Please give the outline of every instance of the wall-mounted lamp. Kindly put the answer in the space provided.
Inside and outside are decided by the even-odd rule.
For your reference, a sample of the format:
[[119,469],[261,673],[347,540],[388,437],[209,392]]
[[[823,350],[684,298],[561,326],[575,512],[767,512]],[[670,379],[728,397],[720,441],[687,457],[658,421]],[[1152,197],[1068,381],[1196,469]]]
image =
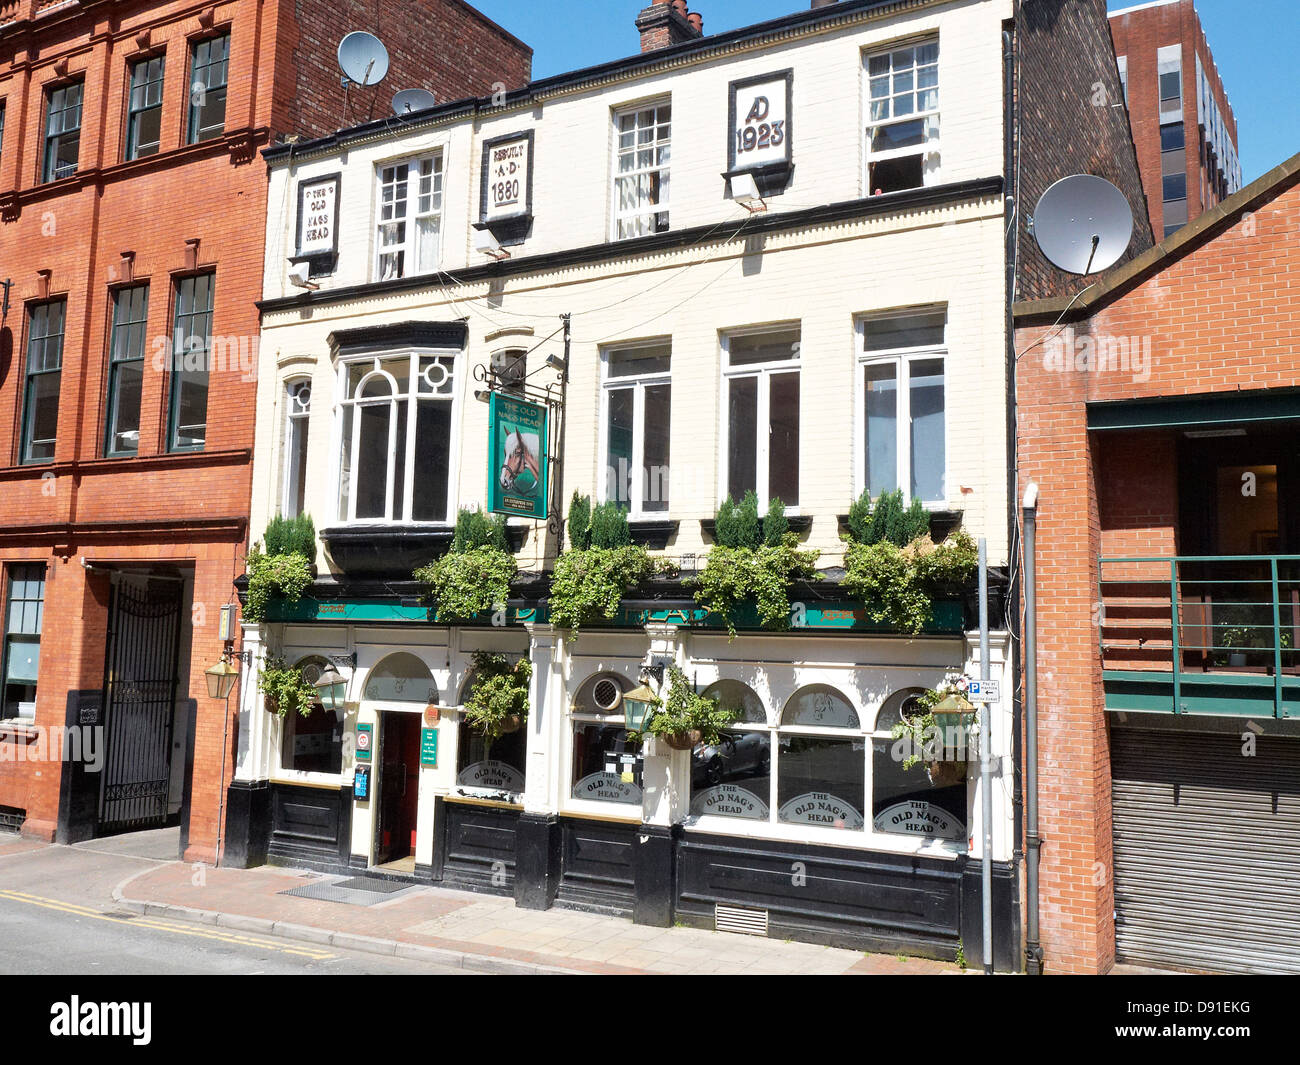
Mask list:
[[354,670],[356,662],[355,653],[347,656],[330,656],[330,664],[313,685],[320,694],[322,703],[326,709],[337,711],[345,706],[347,691],[347,680],[338,670],[339,665],[347,665]]
[[475,251],[489,256],[498,261],[510,258],[510,252],[504,248],[490,229],[482,228],[474,231],[473,246]]
[[474,398],[479,401],[485,403],[490,402],[491,392],[487,390],[474,390]]
[[739,174],[730,179],[732,199],[751,213],[759,213],[767,211],[767,205],[760,193],[755,178],[752,174]]

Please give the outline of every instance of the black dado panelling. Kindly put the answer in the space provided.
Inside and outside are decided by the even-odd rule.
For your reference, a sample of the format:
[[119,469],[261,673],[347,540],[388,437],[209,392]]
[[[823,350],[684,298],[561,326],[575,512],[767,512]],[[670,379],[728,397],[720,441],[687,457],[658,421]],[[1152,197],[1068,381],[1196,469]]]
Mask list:
[[677,854],[677,914],[694,925],[712,925],[716,903],[769,910],[769,934],[871,950],[898,950],[953,958],[961,936],[962,862],[698,834],[685,833]]
[[636,893],[633,860],[637,825],[577,819],[561,819],[562,848],[560,885],[556,901],[558,905],[620,916],[630,916],[633,912]]
[[326,789],[271,783],[271,832],[267,858],[303,864],[317,868],[336,868],[341,862],[346,864],[350,842],[351,789]]
[[519,811],[442,801],[440,805],[442,825],[441,880],[445,886],[509,896],[514,894],[516,843]]

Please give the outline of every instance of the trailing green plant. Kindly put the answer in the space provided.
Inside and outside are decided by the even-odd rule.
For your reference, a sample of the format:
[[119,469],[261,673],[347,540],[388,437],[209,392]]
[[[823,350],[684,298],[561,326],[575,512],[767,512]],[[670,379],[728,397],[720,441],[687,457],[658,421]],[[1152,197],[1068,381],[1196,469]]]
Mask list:
[[451,552],[463,552],[482,547],[491,547],[504,552],[509,552],[506,534],[506,518],[501,515],[489,515],[477,508],[471,509],[463,508],[458,511],[451,548]]
[[488,516],[477,510],[462,509],[459,513],[450,552],[438,559],[414,571],[413,579],[426,586],[428,596],[436,606],[440,621],[470,621],[506,602],[511,581],[517,573],[517,565],[506,545],[504,519]]
[[299,553],[267,555],[255,547],[247,556],[248,586],[243,615],[245,621],[258,624],[267,620],[267,610],[272,600],[278,597],[293,602],[297,602],[313,580],[308,559]]
[[783,501],[778,498],[774,498],[770,501],[767,513],[762,522],[763,540],[765,545],[770,547],[779,546],[790,529]]
[[720,743],[721,733],[740,716],[740,709],[722,709],[716,699],[706,697],[696,692],[681,669],[671,665],[668,670],[670,682],[669,691],[661,707],[653,711],[645,727],[645,732],[658,736],[680,736],[693,731],[699,731],[703,744],[714,745]]
[[701,607],[724,618],[731,638],[735,638],[734,610],[741,604],[752,598],[755,602],[761,624],[765,629],[782,630],[789,627],[790,617],[789,591],[792,581],[821,579],[815,568],[819,551],[798,549],[798,536],[787,531],[778,544],[765,544],[757,548],[714,545],[708,553],[703,571],[694,580],[694,599]]
[[590,524],[590,546],[596,548],[613,549],[631,545],[631,533],[626,511],[615,502],[607,502],[597,506],[591,511]]
[[929,535],[930,513],[919,499],[915,497],[907,508],[903,507],[903,493],[900,489],[893,492],[884,492],[872,503],[869,491],[865,491],[850,507],[847,523],[852,541],[866,546],[884,542],[891,543],[898,547],[905,547],[921,537]]
[[592,547],[586,550],[576,549],[564,553],[556,560],[549,595],[550,621],[557,626],[571,630],[571,637],[576,639],[582,626],[600,618],[611,619],[616,615],[621,598],[662,566],[651,559],[645,548],[636,544],[612,548]]
[[263,539],[264,552],[269,556],[299,554],[312,564],[316,558],[316,541],[314,523],[311,517],[305,513],[289,518],[277,515],[267,525]]
[[587,550],[591,545],[591,524],[592,510],[590,498],[575,491],[570,504],[568,516],[568,528],[571,547],[575,550]]
[[485,759],[493,741],[517,728],[519,722],[526,719],[529,711],[529,683],[532,673],[532,662],[524,656],[512,662],[506,655],[486,652],[474,652],[473,657],[473,683],[464,704],[466,722],[485,737]]
[[936,595],[962,587],[969,581],[977,565],[976,546],[969,536],[959,530],[937,546],[926,536],[918,537],[902,549],[887,539],[868,544],[852,543],[846,547],[844,562],[845,574],[840,585],[850,596],[861,599],[872,620],[909,635],[917,635],[933,617],[933,600]]
[[288,664],[278,657],[269,657],[264,663],[258,679],[258,689],[266,698],[268,707],[282,718],[291,713],[297,713],[304,717],[309,716],[321,699],[315,687],[305,679],[300,669]]

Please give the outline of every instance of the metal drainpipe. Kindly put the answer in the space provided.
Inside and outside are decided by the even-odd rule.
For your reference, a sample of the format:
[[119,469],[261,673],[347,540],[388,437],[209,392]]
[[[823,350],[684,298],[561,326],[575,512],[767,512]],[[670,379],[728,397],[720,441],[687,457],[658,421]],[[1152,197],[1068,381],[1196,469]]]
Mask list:
[[1041,843],[1038,820],[1038,765],[1036,681],[1036,594],[1035,557],[1038,486],[1032,482],[1026,487],[1023,508],[1024,532],[1023,553],[1025,612],[1025,683],[1026,739],[1025,743],[1026,841],[1026,893],[1027,899],[1026,972],[1030,975],[1041,975],[1043,971],[1043,953],[1039,940],[1039,864]]

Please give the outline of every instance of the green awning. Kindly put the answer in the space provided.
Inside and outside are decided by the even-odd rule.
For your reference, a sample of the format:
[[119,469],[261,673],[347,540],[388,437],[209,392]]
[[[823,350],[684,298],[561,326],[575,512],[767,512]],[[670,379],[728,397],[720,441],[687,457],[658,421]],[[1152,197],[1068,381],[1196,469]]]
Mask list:
[[1097,403],[1087,405],[1087,421],[1089,430],[1213,427],[1273,421],[1300,420],[1300,389],[1279,389],[1264,391],[1238,392]]

